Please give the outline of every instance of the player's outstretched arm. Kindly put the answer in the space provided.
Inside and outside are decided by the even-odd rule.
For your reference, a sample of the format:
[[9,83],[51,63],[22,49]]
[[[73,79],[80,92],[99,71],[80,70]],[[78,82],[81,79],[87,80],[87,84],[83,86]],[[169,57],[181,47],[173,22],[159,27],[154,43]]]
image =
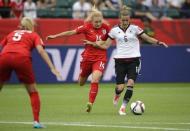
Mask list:
[[109,38],[105,41],[100,41],[92,42],[87,40],[83,40],[84,42],[84,44],[94,45],[92,46],[103,49],[108,49],[110,46],[112,42],[113,41]]
[[142,39],[150,43],[158,45],[161,45],[167,48],[169,46],[167,44],[156,39],[151,37],[144,33],[141,35],[141,37]]
[[58,71],[56,69],[50,59],[47,53],[41,45],[37,45],[36,49],[37,49],[38,52],[46,63],[50,69],[53,74],[57,77],[61,79],[62,79],[62,77]]
[[69,30],[71,31],[67,31],[56,34],[52,35],[48,35],[46,38],[46,40],[53,39],[60,37],[69,36],[77,34],[78,33],[74,30]]

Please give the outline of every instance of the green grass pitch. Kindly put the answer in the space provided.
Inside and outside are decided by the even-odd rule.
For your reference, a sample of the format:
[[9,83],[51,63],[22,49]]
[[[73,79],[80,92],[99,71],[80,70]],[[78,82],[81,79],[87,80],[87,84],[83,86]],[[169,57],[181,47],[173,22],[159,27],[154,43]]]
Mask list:
[[[112,100],[115,84],[100,84],[99,93],[91,113],[86,113],[85,110],[88,99],[89,84],[86,84],[83,88],[76,84],[61,84],[45,84],[37,85],[40,93],[42,105],[41,112],[41,122],[48,127],[41,130],[48,131],[123,131],[121,130],[130,131],[147,131],[151,130],[166,131],[190,131],[190,83],[166,83],[160,84],[156,83],[150,84],[136,84],[133,97],[131,101],[140,100],[144,102],[146,107],[145,113],[140,116],[136,116],[131,113],[128,105],[126,116],[118,116],[118,110],[122,100],[121,97],[118,107],[113,107]],[[6,85],[0,93],[0,131],[30,131],[37,130],[32,128],[32,114],[28,96],[22,85]],[[122,95],[123,98],[124,93]]]

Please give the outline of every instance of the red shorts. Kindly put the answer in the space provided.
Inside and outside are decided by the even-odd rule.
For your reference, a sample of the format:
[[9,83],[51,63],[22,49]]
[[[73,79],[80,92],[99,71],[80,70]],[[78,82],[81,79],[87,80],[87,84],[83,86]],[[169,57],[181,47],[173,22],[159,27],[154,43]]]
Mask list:
[[97,70],[103,73],[105,68],[105,63],[107,62],[103,61],[82,61],[80,64],[80,76],[83,77],[88,77],[93,71]]
[[32,62],[30,57],[19,55],[21,54],[13,53],[8,53],[0,56],[0,82],[3,83],[6,81],[8,81],[10,78],[12,71],[16,71],[15,72],[20,82],[22,82],[26,84],[30,84],[35,83],[35,80],[32,66]]

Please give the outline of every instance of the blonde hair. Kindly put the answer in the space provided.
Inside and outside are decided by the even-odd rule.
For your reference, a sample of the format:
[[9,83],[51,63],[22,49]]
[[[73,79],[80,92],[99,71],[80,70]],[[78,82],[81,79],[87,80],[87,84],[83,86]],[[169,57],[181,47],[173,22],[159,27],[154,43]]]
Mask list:
[[85,21],[90,22],[93,20],[93,17],[99,17],[99,16],[103,18],[103,16],[102,12],[98,10],[94,5],[91,10],[89,15],[87,17]]
[[129,15],[131,12],[131,8],[125,5],[123,6],[122,7],[120,11],[120,17],[123,16]]
[[35,24],[33,20],[31,18],[27,17],[23,17],[21,20],[20,24],[21,26],[21,28],[28,30],[33,31],[34,26]]

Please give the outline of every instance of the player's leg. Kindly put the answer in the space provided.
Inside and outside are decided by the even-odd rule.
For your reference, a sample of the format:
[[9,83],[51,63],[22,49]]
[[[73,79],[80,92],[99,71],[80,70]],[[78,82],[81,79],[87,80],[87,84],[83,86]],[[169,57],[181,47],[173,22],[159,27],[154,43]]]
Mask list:
[[3,87],[3,83],[1,81],[0,83],[0,91],[1,91]]
[[100,78],[101,80],[102,72],[98,70],[94,70],[96,71],[93,71],[92,75],[91,86],[89,96],[89,102],[93,104],[96,98],[98,91],[99,85],[98,87],[99,84]]
[[36,87],[36,83],[31,83],[33,84],[25,84],[25,86],[30,98],[32,110],[33,113],[34,125],[33,127],[36,128],[43,128],[45,127],[41,124],[40,124],[39,120],[40,122],[39,118],[40,112],[40,104],[41,106],[39,94]]
[[118,60],[115,60],[115,65],[116,81],[116,85],[115,92],[114,96],[113,101],[114,106],[117,106],[120,96],[123,91],[125,87],[125,83],[126,69],[126,64]]
[[92,64],[91,63],[86,61],[82,61],[80,64],[80,72],[78,80],[79,85],[82,86],[86,83],[87,80],[89,75],[91,74],[92,68]]
[[87,80],[89,78],[85,76],[86,77],[79,75],[78,82],[80,86],[86,85],[85,84]]
[[36,88],[36,85],[33,71],[32,67],[32,63],[30,58],[26,57],[18,56],[15,61],[16,61],[14,65],[16,74],[20,82],[24,83],[30,98],[32,110],[34,122],[34,128],[43,128],[44,126],[39,123],[40,106],[40,99],[39,94]]
[[134,80],[133,79],[129,79],[127,83],[127,89],[124,96],[122,104],[120,108],[119,113],[121,115],[126,115],[125,110],[126,112],[126,107],[130,100],[133,94],[133,92]]
[[89,97],[89,101],[87,105],[87,110],[85,111],[90,112],[92,108],[93,103],[94,104],[96,97],[98,93],[99,86],[99,82],[102,76],[104,70],[105,62],[101,61],[98,61],[94,63],[93,66],[92,78],[90,86]]
[[127,89],[124,96],[122,106],[121,104],[121,109],[126,109],[126,107],[132,97],[133,93],[133,89],[137,76],[139,71],[139,67],[140,63],[138,59],[132,62],[128,65],[127,74],[128,81],[127,82]]
[[36,84],[34,83],[32,84],[25,84],[25,86],[30,98],[31,104],[33,115],[34,121],[35,121],[39,122],[39,118],[40,108],[40,98],[38,92],[36,88]]
[[115,88],[115,92],[113,100],[113,105],[116,107],[119,101],[120,96],[124,89],[125,88],[125,84],[117,84]]
[[12,62],[11,64],[12,61],[10,57],[10,55],[6,54],[7,55],[2,55],[0,58],[0,91],[1,91],[5,82],[9,80],[11,75],[12,69]]
[[87,107],[86,111],[89,112],[91,111],[92,107],[93,103],[94,104],[96,97],[98,93],[99,85],[99,80],[101,79],[102,73],[101,71],[97,70],[95,70],[94,72],[93,70],[91,84],[90,85],[89,98],[89,102],[87,103]]

